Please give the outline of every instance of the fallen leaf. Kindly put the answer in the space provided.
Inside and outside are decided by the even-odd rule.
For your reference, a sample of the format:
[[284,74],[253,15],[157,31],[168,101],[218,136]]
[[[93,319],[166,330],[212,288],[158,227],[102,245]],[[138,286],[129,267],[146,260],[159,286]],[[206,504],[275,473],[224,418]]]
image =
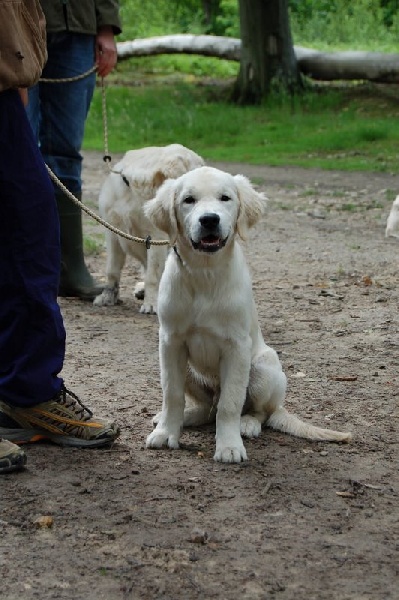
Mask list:
[[53,525],[53,517],[51,516],[38,516],[33,522],[36,527],[41,528],[51,528]]
[[189,541],[196,544],[204,544],[207,542],[208,536],[207,532],[202,530],[196,529],[194,529],[191,533]]
[[369,276],[363,276],[362,281],[362,282],[365,286],[369,286],[373,284],[371,277]]

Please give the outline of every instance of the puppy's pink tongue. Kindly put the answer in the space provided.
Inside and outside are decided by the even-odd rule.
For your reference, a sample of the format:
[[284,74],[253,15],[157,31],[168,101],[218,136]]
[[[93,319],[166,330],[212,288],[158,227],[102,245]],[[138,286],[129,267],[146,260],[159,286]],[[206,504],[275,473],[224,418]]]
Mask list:
[[203,246],[208,246],[210,247],[221,244],[220,243],[220,238],[212,238],[206,239],[206,238],[200,241]]

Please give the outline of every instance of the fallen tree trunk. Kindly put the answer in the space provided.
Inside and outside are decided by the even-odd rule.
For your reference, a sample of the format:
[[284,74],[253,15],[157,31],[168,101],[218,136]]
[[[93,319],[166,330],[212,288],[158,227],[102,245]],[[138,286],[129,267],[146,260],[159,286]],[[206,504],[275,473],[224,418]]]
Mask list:
[[[381,83],[399,83],[399,54],[390,54],[356,51],[352,51],[328,53],[302,47],[294,46],[299,68],[302,73],[313,79],[322,81],[345,80],[366,80]],[[195,54],[240,62],[241,50],[241,39],[204,35],[177,34],[173,35],[140,39],[117,43],[119,61],[133,57],[152,56],[163,54]]]
[[389,54],[358,51],[350,51],[330,53],[326,53],[300,47],[295,47],[295,51],[301,72],[313,79],[325,81],[340,80],[366,80],[379,83],[399,83],[399,54]]
[[235,61],[239,61],[240,57],[241,39],[216,36],[204,35],[179,34],[173,35],[131,40],[117,43],[118,59],[125,59],[135,56],[137,57],[164,54],[197,54]]

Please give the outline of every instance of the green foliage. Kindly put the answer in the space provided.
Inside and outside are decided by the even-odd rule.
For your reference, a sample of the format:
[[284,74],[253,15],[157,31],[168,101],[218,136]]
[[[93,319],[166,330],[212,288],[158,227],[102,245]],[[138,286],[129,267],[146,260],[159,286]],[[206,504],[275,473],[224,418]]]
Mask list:
[[[291,27],[295,44],[330,51],[343,49],[397,52],[399,36],[399,0],[358,0],[351,2],[344,0],[290,0]],[[180,33],[204,33],[236,37],[240,37],[238,7],[238,0],[209,0],[205,3],[200,0],[155,0],[151,2],[144,2],[137,0],[121,0],[121,13],[123,25],[123,32],[119,39],[125,40]],[[131,58],[128,62],[134,65],[134,72],[170,74],[174,72],[191,74],[195,76],[206,75],[217,77],[234,77],[238,70],[238,64],[227,61],[210,60],[203,57],[190,57],[175,55],[162,55],[164,56],[142,58],[135,62]],[[203,8],[204,3],[210,6],[209,15],[205,15]]]
[[[110,152],[124,152],[130,149],[151,145],[163,145],[174,142],[179,142],[192,148],[208,160],[245,162],[255,164],[312,166],[333,169],[399,172],[399,136],[397,126],[399,107],[396,99],[378,97],[370,86],[351,87],[346,90],[322,89],[317,92],[311,90],[302,97],[272,97],[263,106],[239,107],[226,102],[226,89],[219,86],[199,86],[180,82],[173,85],[149,85],[138,87],[109,87],[107,94],[107,109]],[[84,148],[103,150],[103,141],[100,93],[97,89],[87,124]]]
[[156,57],[152,57],[132,58],[127,61],[118,64],[114,72],[107,80],[112,83],[116,81],[124,83],[128,85],[141,84],[159,79],[164,79],[172,77],[183,77],[188,81],[196,82],[197,78],[212,78],[223,79],[236,77],[239,66],[237,62],[209,57],[205,57],[194,55],[181,55],[163,55]]
[[154,2],[144,2],[140,0],[121,0],[121,14],[123,33],[117,38],[121,41],[158,35],[164,35],[173,31],[173,25],[167,17],[166,7],[167,3],[158,1]]
[[[148,2],[136,0],[121,0],[121,14],[123,26],[123,33],[120,41],[143,37],[176,33],[189,33],[198,34],[202,33],[226,36],[239,37],[237,0],[209,0],[205,3],[200,0],[159,0]],[[204,4],[208,5],[208,11],[204,12]]]
[[[227,100],[232,90],[220,81],[232,82],[237,75],[239,64],[235,62],[189,55],[164,55],[131,59],[120,63],[108,80],[110,84],[107,95],[110,152],[120,152],[148,145],[163,145],[177,141],[194,149],[208,160],[235,161],[257,164],[311,166],[337,169],[399,172],[398,102],[394,96],[382,96],[377,86],[353,86],[340,90],[331,85],[312,87],[300,97],[274,92],[264,105],[252,107],[233,106]],[[399,0],[290,0],[291,23],[295,44],[324,50],[355,49],[397,52],[399,35]],[[135,0],[121,0],[123,27],[122,40],[178,33],[206,33],[239,37],[238,1],[233,0],[156,0],[149,2]],[[85,142],[85,148],[103,150],[101,99],[97,90],[87,124]],[[204,14],[205,4],[209,10]]]
[[[137,0],[121,0],[121,13],[123,32],[118,38],[119,42],[142,38],[183,33],[239,36],[237,5],[236,0],[211,0],[213,10],[210,21],[206,20],[200,0],[157,0],[153,2],[144,2]],[[236,76],[238,69],[238,64],[232,61],[215,59],[198,56],[174,55],[161,55],[161,56],[132,59],[119,64],[117,68],[116,76],[131,73],[134,78],[138,77],[142,79],[150,74],[157,75],[161,73],[165,76],[175,73],[185,73],[195,77],[208,76],[223,78]]]
[[239,18],[238,13],[238,4],[237,0],[220,0],[220,12],[215,19],[215,35],[221,35],[240,38]]
[[381,5],[384,23],[388,27],[392,27],[396,19],[397,23],[397,17],[399,10],[399,0],[380,0],[380,5]]
[[399,5],[398,0],[356,0],[356,2],[349,2],[345,0],[290,0],[291,24],[294,41],[297,45],[309,46],[324,50],[336,50],[340,49],[384,51],[397,52],[399,25]]
[[[396,52],[399,38],[399,0],[358,0],[350,2],[346,0],[289,0],[292,30],[295,44],[316,47],[320,49],[354,49],[389,51]],[[205,2],[198,0],[154,0],[150,2],[144,2],[137,0],[121,0],[121,12],[123,28],[122,40],[176,33],[204,33],[235,37],[240,37],[238,6],[238,0],[209,0]],[[206,4],[208,12],[203,11]]]

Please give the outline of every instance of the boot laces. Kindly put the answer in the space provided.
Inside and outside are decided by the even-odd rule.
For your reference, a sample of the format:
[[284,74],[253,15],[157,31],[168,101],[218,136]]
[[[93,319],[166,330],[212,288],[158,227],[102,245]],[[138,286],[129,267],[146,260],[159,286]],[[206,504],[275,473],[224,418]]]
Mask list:
[[61,389],[56,399],[59,403],[63,405],[67,408],[73,409],[78,418],[83,421],[87,421],[91,419],[93,415],[92,411],[87,407],[83,403],[75,393],[66,388],[63,383]]

